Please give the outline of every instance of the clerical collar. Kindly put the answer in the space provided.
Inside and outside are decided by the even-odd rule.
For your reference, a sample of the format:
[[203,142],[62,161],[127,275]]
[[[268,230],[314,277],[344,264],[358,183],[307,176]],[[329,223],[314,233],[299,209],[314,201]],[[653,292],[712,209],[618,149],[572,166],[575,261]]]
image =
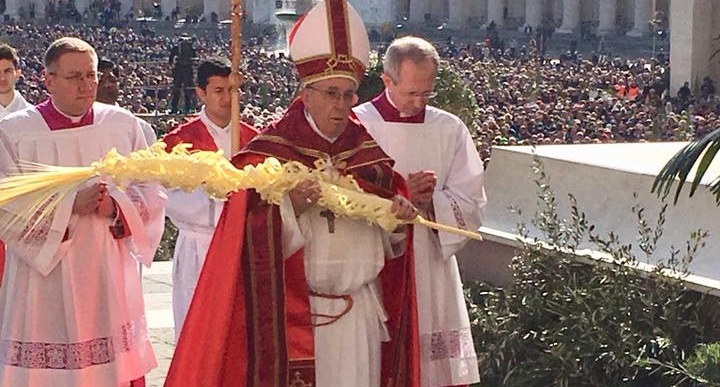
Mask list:
[[390,105],[396,110],[397,110],[401,118],[406,118],[411,116],[400,111],[397,107],[397,106],[392,99],[388,90],[386,89],[385,88],[384,93],[386,98]]
[[320,130],[311,116],[307,110],[305,108],[304,113],[304,114],[310,126],[313,130],[316,133],[324,139],[331,143],[335,142],[339,136],[339,135],[332,137],[330,137],[325,134],[321,131]]
[[386,122],[409,123],[424,123],[425,119],[425,108],[419,113],[413,116],[407,116],[401,113],[390,98],[389,93],[386,89],[371,101],[373,105]]
[[231,123],[224,127],[221,127],[214,123],[208,116],[205,109],[205,106],[203,106],[199,114],[199,117],[202,123],[209,129],[217,133],[227,133],[230,131]]
[[91,125],[94,121],[94,114],[92,106],[83,116],[77,117],[68,115],[60,111],[55,105],[51,97],[36,106],[36,108],[43,118],[50,130],[58,130],[74,128]]
[[74,124],[76,124],[80,122],[85,115],[86,114],[84,114],[80,116],[75,116],[69,115],[63,112],[59,109],[57,107],[54,103],[54,99],[50,98],[51,103],[53,108],[60,114],[68,119]]

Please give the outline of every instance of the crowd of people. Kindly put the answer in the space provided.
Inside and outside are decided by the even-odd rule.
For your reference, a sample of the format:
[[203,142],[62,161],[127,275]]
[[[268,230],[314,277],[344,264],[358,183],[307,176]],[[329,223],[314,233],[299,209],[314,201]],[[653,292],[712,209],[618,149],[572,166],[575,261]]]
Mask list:
[[[686,85],[674,96],[669,91],[669,64],[667,60],[640,59],[631,61],[611,57],[605,52],[584,57],[574,51],[557,58],[540,58],[535,40],[531,39],[524,45],[506,45],[498,49],[489,42],[464,46],[449,44],[441,45],[441,58],[462,77],[467,87],[474,93],[479,108],[476,122],[467,124],[476,130],[475,137],[483,157],[487,162],[492,145],[689,140],[720,126],[720,108],[715,98],[713,81],[706,78],[699,96],[693,96]],[[42,48],[58,36],[80,36],[99,47],[99,55],[117,62],[121,70],[119,104],[140,115],[150,116],[157,131],[163,133],[183,121],[182,117],[170,113],[195,112],[198,106],[182,109],[171,105],[173,69],[168,59],[180,36],[142,35],[130,28],[109,28],[70,25],[42,28],[29,25],[2,25],[0,35],[15,45],[21,54],[23,75],[17,89],[33,104],[48,98],[40,78]],[[297,89],[292,62],[281,52],[256,44],[244,48],[243,120],[261,128],[279,118],[294,97]],[[216,40],[193,36],[197,58],[228,52],[228,41],[221,38]]]
[[461,74],[467,86],[473,91],[479,107],[477,141],[483,157],[486,161],[493,145],[567,144],[586,143],[665,141],[684,141],[699,137],[720,126],[720,100],[716,99],[713,81],[707,77],[697,97],[692,94],[687,83],[673,96],[669,90],[670,67],[668,62],[645,59],[630,61],[594,54],[585,60],[576,53],[569,53],[559,58],[548,59],[535,57],[531,41],[528,48],[516,53],[466,49],[457,52],[450,62]]
[[[177,45],[181,35],[171,36],[140,34],[130,28],[108,28],[79,25],[56,25],[51,28],[29,25],[16,25],[9,24],[0,26],[0,36],[16,48],[21,56],[22,77],[16,87],[33,105],[49,97],[41,78],[43,50],[54,40],[62,36],[81,37],[97,47],[99,56],[110,60],[118,64],[120,82],[118,104],[141,116],[161,116],[151,118],[158,133],[165,133],[184,119],[170,106],[173,77],[173,67],[169,61],[172,48]],[[289,104],[297,87],[291,62],[280,54],[268,52],[261,46],[251,46],[244,50],[246,72],[242,98],[244,104],[243,119],[257,126],[263,126],[278,118],[285,107]],[[202,58],[228,53],[228,41],[215,41],[206,37],[192,37],[197,57]],[[200,106],[193,106],[183,110],[188,113],[195,113]],[[192,87],[189,92],[194,93]]]

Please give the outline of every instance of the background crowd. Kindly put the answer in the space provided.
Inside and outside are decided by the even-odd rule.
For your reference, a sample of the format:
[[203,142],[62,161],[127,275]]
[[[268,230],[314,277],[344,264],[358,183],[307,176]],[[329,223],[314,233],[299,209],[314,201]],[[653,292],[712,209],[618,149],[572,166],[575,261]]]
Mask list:
[[[492,145],[510,145],[689,140],[720,126],[720,108],[712,79],[706,79],[696,96],[686,85],[674,95],[669,92],[669,64],[666,58],[627,60],[612,56],[606,51],[583,56],[571,50],[555,58],[541,56],[534,39],[519,42],[514,39],[501,46],[488,40],[461,46],[448,41],[439,45],[442,57],[473,93],[478,106],[476,121],[467,125],[473,129],[482,158],[487,162]],[[16,87],[30,103],[39,103],[48,96],[41,83],[42,53],[49,43],[60,36],[78,36],[97,46],[99,55],[116,62],[120,68],[120,94],[118,104],[151,121],[160,135],[184,120],[182,114],[196,112],[199,106],[170,106],[174,67],[169,60],[171,51],[180,39],[192,39],[195,55],[200,58],[229,52],[229,40],[220,34],[211,37],[156,34],[116,27],[94,27],[82,24],[39,27],[32,25],[5,24],[0,27],[0,38],[17,48],[21,56],[23,77]],[[244,48],[244,74],[242,119],[260,128],[279,117],[295,95],[297,88],[292,62],[272,47],[259,44],[262,39],[251,38]],[[385,47],[377,46],[381,53]]]

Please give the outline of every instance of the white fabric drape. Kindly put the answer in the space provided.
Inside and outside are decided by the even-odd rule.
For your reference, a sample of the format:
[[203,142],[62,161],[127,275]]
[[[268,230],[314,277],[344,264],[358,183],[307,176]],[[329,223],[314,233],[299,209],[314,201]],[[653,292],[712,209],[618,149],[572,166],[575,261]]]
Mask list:
[[[13,230],[1,236],[9,246],[5,274],[0,292],[0,348],[4,361],[0,368],[0,383],[4,386],[50,386],[67,387],[114,386],[139,378],[157,365],[147,332],[138,262],[150,265],[163,232],[165,195],[163,190],[155,184],[135,184],[122,191],[111,186],[110,193],[127,222],[132,236],[116,239],[109,230],[112,220],[92,215],[81,217],[70,213],[74,197],[67,198],[55,212],[48,225],[28,239],[18,239],[19,231]],[[50,131],[37,110],[27,109],[21,118],[0,123],[0,177],[19,170],[18,160],[65,166],[88,166],[115,147],[122,155],[147,146],[142,131],[132,115],[113,106],[94,104],[94,125],[73,129]]]
[[[178,235],[173,256],[173,310],[176,338],[179,337],[199,278],[216,225],[223,207],[223,201],[210,198],[200,189],[199,189],[189,193],[181,190],[168,191],[167,215],[178,229]],[[199,116],[200,121],[194,124],[204,126],[214,141],[218,149],[222,149],[226,157],[230,156],[230,127],[221,128],[214,124],[207,116],[204,107]]]
[[[481,226],[482,212],[486,199],[483,183],[483,167],[467,128],[458,118],[436,108],[427,107],[424,123],[415,124],[386,122],[370,102],[353,109],[363,124],[378,143],[396,162],[395,169],[405,177],[410,173],[426,170],[433,170],[438,178],[433,198],[435,218],[438,222],[470,230],[476,230]],[[454,254],[467,242],[466,238],[442,232],[437,233],[425,227],[415,227],[414,238],[415,266],[420,336],[422,353],[421,374],[423,386],[444,386],[470,384],[479,381],[478,369],[458,267]]]

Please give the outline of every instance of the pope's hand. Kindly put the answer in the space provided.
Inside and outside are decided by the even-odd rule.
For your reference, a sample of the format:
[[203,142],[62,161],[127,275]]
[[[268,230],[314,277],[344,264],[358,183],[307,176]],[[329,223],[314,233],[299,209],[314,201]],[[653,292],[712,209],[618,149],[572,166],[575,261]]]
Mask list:
[[296,185],[297,186],[288,192],[289,197],[293,206],[296,215],[302,214],[308,207],[317,202],[321,195],[321,191],[319,183],[316,181],[310,180],[306,180]]
[[418,216],[418,212],[411,202],[404,197],[399,195],[397,195],[393,198],[393,202],[391,207],[391,211],[398,219],[406,221],[410,221],[414,220]]

